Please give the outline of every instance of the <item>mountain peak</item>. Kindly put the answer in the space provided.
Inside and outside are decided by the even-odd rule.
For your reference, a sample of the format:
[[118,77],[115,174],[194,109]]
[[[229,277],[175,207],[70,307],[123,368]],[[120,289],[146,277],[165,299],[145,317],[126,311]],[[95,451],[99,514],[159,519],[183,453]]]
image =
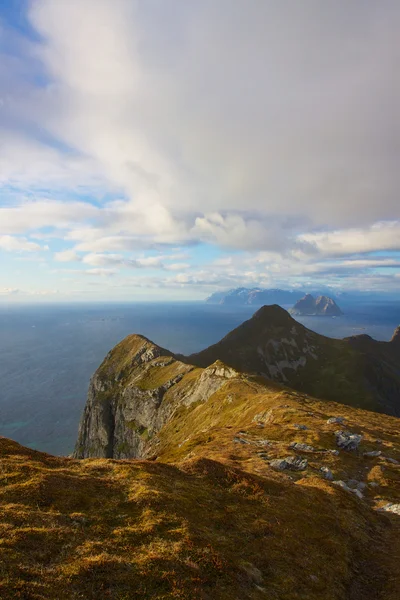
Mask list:
[[250,320],[260,321],[263,323],[270,322],[276,324],[289,324],[292,320],[292,319],[288,312],[277,304],[271,305],[265,305],[256,311]]
[[290,312],[295,315],[304,316],[322,315],[329,316],[339,316],[343,314],[339,307],[333,299],[325,295],[319,295],[316,300],[311,294],[306,294],[303,298],[298,301]]

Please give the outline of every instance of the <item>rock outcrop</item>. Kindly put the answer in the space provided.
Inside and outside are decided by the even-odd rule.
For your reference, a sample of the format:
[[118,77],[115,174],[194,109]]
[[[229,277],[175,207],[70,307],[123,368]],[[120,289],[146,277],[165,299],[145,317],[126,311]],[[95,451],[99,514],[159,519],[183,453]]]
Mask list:
[[341,316],[343,313],[339,307],[333,299],[325,295],[319,296],[315,299],[311,294],[307,294],[295,304],[293,308],[290,310],[291,314],[299,316]]
[[[192,404],[204,403],[232,379],[240,379],[240,373],[252,373],[320,398],[334,400],[357,407],[370,408],[391,414],[400,414],[400,383],[399,378],[400,358],[396,342],[376,342],[367,336],[359,336],[345,340],[331,340],[309,330],[296,321],[283,309],[276,305],[262,307],[253,316],[218,343],[199,353],[188,357],[176,355],[138,335],[129,336],[109,353],[91,380],[87,402],[81,421],[74,456],[78,458],[90,457],[127,458],[150,457],[158,452],[159,433],[181,409]],[[332,417],[327,424],[343,423],[343,417]]]
[[175,359],[172,354],[139,335],[131,335],[110,352],[92,378],[89,387],[88,398],[81,421],[74,456],[78,458],[94,457],[115,458],[135,458],[148,456],[157,443],[157,433],[167,423],[178,408],[198,402],[204,402],[231,378],[239,375],[234,370],[218,362],[201,371],[192,366]]

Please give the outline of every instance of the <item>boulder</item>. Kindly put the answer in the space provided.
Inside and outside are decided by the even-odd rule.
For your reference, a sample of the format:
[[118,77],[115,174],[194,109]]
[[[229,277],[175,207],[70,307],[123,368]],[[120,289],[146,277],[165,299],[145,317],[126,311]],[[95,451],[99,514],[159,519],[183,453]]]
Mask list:
[[275,459],[271,460],[269,464],[272,468],[276,470],[281,471],[288,469],[289,470],[298,471],[305,470],[308,465],[308,461],[299,457],[295,457],[291,456],[292,457],[287,457],[283,459]]
[[288,466],[286,460],[284,459],[272,459],[269,464],[274,470],[281,471],[285,470]]
[[344,417],[338,416],[340,417],[332,417],[327,420],[327,424],[343,424],[345,421]]
[[341,488],[348,492],[354,493],[359,499],[363,499],[363,495],[360,490],[356,488],[354,489],[353,489],[347,485],[344,481],[340,480],[336,480],[331,483]]
[[289,457],[285,459],[285,460],[290,470],[299,471],[304,470],[306,469],[308,465],[308,461],[299,457]]
[[333,477],[332,471],[327,467],[324,466],[320,468],[320,472],[322,473],[324,479],[328,480],[329,481],[333,481],[334,478]]
[[382,452],[380,451],[370,451],[369,452],[365,452],[364,451],[363,456],[367,458],[372,458],[381,456]]
[[315,448],[309,445],[303,443],[293,442],[289,445],[289,448],[297,451],[306,452],[316,452]]
[[358,434],[345,430],[337,430],[335,434],[337,446],[342,449],[349,451],[357,450],[360,443],[362,439],[362,435]]

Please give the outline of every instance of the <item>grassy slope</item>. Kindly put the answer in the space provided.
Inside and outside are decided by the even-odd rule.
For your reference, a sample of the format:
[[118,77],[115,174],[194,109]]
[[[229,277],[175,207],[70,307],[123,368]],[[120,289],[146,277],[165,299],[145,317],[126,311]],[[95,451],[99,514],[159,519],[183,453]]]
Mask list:
[[[302,600],[396,600],[399,581],[399,517],[378,514],[374,509],[387,501],[400,501],[399,468],[382,458],[364,459],[361,454],[307,454],[311,466],[304,473],[275,473],[257,452],[263,451],[271,458],[295,454],[287,448],[290,441],[303,441],[319,448],[334,448],[334,426],[325,423],[332,414],[346,417],[350,430],[363,432],[362,450],[382,449],[384,456],[400,458],[400,420],[317,400],[275,385],[268,386],[254,378],[239,377],[229,381],[206,402],[179,409],[174,418],[161,432],[156,461],[110,460],[57,458],[27,449],[5,439],[0,440],[1,469],[0,474],[0,598],[5,599],[144,599],[231,600],[235,599]],[[379,484],[367,491],[363,501],[323,480],[318,471],[320,465],[330,466],[338,480],[353,478]],[[188,373],[176,387],[184,386],[202,371]],[[294,425],[303,423],[309,429],[300,432]],[[234,441],[235,436],[251,442],[244,444]]]
[[[266,362],[276,364],[288,354],[290,359],[294,361],[304,354],[302,348],[312,344],[315,359],[307,355],[307,364],[299,369],[285,369],[286,382],[291,387],[323,399],[333,400],[352,406],[380,412],[393,412],[393,407],[386,406],[368,381],[369,365],[365,353],[380,368],[386,368],[388,378],[398,385],[398,368],[400,353],[395,354],[392,345],[371,340],[365,345],[361,335],[358,343],[349,343],[349,340],[336,340],[313,332],[296,321],[283,309],[277,306],[263,306],[251,318],[226,335],[222,340],[200,352],[189,356],[184,360],[204,368],[218,359],[242,372],[268,373],[264,360],[259,353],[260,348],[270,354],[270,358]],[[296,341],[295,347],[282,343],[283,339]],[[296,329],[296,335],[292,334],[292,329]],[[376,381],[378,388],[381,382]]]

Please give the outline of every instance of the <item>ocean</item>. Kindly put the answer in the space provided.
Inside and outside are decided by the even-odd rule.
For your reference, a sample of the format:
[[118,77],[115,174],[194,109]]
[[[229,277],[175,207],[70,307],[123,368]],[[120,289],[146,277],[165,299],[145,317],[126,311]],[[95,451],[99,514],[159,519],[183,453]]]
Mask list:
[[[100,304],[10,306],[0,305],[0,435],[11,438],[27,446],[57,455],[67,455],[72,452],[77,435],[78,425],[85,402],[90,377],[113,346],[130,333],[139,333],[171,351],[186,354],[198,351],[215,342],[254,313],[257,308],[251,306],[227,307],[202,303],[160,303]],[[395,328],[400,322],[400,302],[370,303],[365,302],[342,307],[346,315],[339,318],[316,317],[298,318],[305,326],[325,335],[338,338],[365,332],[378,340],[389,340]]]

